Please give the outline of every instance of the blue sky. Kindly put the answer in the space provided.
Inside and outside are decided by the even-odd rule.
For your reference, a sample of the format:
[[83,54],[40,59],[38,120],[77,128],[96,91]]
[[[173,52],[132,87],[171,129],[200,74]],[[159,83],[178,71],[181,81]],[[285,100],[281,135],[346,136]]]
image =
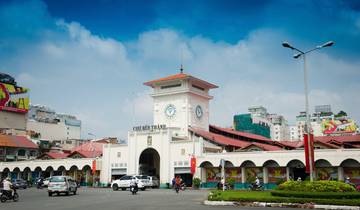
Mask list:
[[133,125],[151,123],[152,102],[148,95],[150,90],[141,84],[145,81],[177,73],[182,58],[186,72],[219,85],[219,89],[213,91],[214,99],[211,103],[211,123],[223,126],[231,126],[233,114],[247,112],[247,107],[253,105],[263,105],[272,113],[282,114],[293,124],[297,113],[303,109],[304,100],[303,94],[302,63],[292,58],[292,51],[281,47],[281,42],[286,40],[304,50],[331,40],[337,43],[332,47],[316,52],[309,56],[310,94],[310,105],[331,104],[334,111],[345,110],[359,122],[360,118],[360,100],[358,96],[360,88],[360,1],[276,1],[266,0],[244,1],[217,1],[213,0],[201,1],[162,1],[158,0],[140,1],[120,1],[108,0],[88,1],[52,0],[10,1],[0,1],[0,71],[14,75],[21,85],[31,88],[31,103],[48,105],[58,111],[73,114],[82,120],[84,137],[89,132],[101,136],[117,136],[126,139],[126,133]]

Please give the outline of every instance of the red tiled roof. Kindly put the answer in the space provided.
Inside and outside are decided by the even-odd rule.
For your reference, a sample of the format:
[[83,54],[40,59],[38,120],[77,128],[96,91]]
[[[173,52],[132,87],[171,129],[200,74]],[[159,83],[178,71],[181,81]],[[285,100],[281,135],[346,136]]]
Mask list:
[[[251,147],[249,146],[253,145],[262,149],[266,151],[272,151],[283,150],[282,148],[277,146],[264,144],[255,142],[254,143],[250,143],[252,144],[246,147]],[[244,147],[243,149],[245,149]]]
[[75,151],[68,155],[68,157],[70,157],[76,154],[78,154],[85,158],[93,158],[98,157],[102,155],[102,151],[84,151],[78,150],[80,151]]
[[276,141],[275,143],[279,145],[282,145],[287,147],[298,148],[303,147],[303,141]]
[[200,136],[204,137],[204,138],[219,144],[227,146],[227,145],[242,148],[246,148],[252,145],[253,145],[268,151],[278,150],[282,150],[282,148],[277,146],[270,145],[254,142],[247,142],[243,140],[235,139],[218,134],[217,134],[200,129],[195,128],[190,126],[189,130],[195,133]]
[[25,148],[38,149],[38,145],[37,145],[27,138],[28,137],[22,136],[3,135],[0,135],[0,146],[3,147],[8,147]]
[[71,156],[77,152],[78,153],[84,157],[88,158],[93,157],[97,157],[102,155],[103,151],[103,142],[87,142],[71,150],[71,154],[68,156]]
[[215,88],[219,87],[215,85],[207,82],[203,80],[199,79],[187,74],[182,73],[178,73],[180,74],[177,74],[162,78],[154,80],[149,81],[144,83],[143,84],[147,86],[154,87],[153,84],[161,82],[169,81],[173,80],[184,79],[190,78],[191,79],[199,82],[203,84],[204,84],[210,88]]
[[234,139],[217,134],[209,132],[204,130],[191,127],[189,130],[209,140],[222,145],[228,145],[242,148],[244,147],[246,147],[251,144],[250,143],[239,140]]
[[257,140],[269,142],[272,142],[272,140],[263,136],[255,134],[245,132],[237,131],[233,129],[227,128],[223,128],[213,125],[208,126],[213,129],[218,130],[222,132],[223,132],[247,138]]
[[321,136],[315,137],[315,140],[318,140],[324,142],[329,142],[333,140],[333,141],[342,142],[360,142],[360,136],[359,134],[357,135],[341,136]]
[[55,152],[48,152],[46,153],[45,153],[39,157],[40,159],[45,156],[48,156],[49,158],[56,159],[62,159],[68,157],[69,154],[65,153]]

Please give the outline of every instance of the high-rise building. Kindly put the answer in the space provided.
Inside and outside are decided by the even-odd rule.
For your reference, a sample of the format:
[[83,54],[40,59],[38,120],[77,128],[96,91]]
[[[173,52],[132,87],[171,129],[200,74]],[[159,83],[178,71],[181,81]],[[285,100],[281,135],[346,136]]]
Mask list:
[[81,121],[74,116],[65,114],[58,114],[53,110],[45,106],[37,105],[31,105],[28,117],[27,126],[27,130],[32,131],[39,134],[39,138],[43,140],[56,141],[76,139],[81,139]]
[[248,132],[251,133],[261,135],[276,141],[287,140],[290,138],[289,135],[288,123],[283,116],[276,114],[269,114],[266,108],[262,106],[253,106],[248,108],[249,114],[242,114],[234,116],[234,129],[238,131]]

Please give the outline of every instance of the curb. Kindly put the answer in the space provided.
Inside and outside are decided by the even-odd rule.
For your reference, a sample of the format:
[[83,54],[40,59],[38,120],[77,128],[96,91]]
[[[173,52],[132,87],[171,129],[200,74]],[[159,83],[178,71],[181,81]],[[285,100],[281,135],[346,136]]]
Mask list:
[[205,205],[214,206],[242,206],[263,207],[273,207],[294,208],[318,209],[333,210],[360,210],[360,207],[356,206],[349,206],[329,205],[320,205],[309,203],[305,204],[293,203],[276,203],[256,202],[241,202],[221,201],[212,201],[206,200],[202,203]]
[[202,203],[204,203],[204,205],[215,206],[235,206],[235,202],[227,201],[212,201],[206,200]]

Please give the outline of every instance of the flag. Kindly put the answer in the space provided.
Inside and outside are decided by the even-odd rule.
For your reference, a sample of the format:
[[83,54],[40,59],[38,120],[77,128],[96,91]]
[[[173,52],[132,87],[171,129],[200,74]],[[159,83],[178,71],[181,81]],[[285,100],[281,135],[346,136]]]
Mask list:
[[314,170],[314,140],[313,135],[310,135],[310,138],[308,138],[308,134],[304,134],[304,148],[305,154],[306,170],[304,170],[308,173],[310,173],[310,160],[312,164],[312,170]]
[[196,168],[196,159],[193,155],[191,158],[191,166],[190,170],[191,174],[195,174]]
[[94,175],[96,171],[96,160],[93,160],[92,163],[92,174]]

